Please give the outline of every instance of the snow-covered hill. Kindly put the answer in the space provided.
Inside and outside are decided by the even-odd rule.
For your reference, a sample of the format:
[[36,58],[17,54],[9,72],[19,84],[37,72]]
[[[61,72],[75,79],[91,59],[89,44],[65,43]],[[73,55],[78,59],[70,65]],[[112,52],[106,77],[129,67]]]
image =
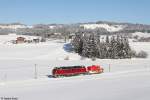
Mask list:
[[109,32],[114,32],[122,30],[124,27],[125,26],[119,25],[115,25],[101,24],[84,24],[79,26],[86,28],[84,29],[90,29],[103,28],[107,30]]
[[150,37],[150,33],[137,32],[133,33],[132,32],[133,37],[138,36],[138,38],[142,37],[146,38]]

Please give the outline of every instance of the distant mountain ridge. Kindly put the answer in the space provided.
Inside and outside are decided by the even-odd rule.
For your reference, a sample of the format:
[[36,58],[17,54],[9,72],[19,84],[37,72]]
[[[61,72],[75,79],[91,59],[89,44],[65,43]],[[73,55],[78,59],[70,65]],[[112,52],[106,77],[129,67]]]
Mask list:
[[143,32],[150,33],[150,25],[142,24],[124,23],[119,22],[103,21],[99,21],[95,22],[80,23],[68,24],[37,24],[29,26],[21,23],[14,23],[0,24],[0,34],[18,33],[19,34],[30,34],[34,35],[46,34],[50,34],[55,32],[56,33],[74,33],[79,31],[83,31],[85,32],[89,31],[93,32],[97,32],[101,34],[110,33],[122,33],[120,34],[126,33]]

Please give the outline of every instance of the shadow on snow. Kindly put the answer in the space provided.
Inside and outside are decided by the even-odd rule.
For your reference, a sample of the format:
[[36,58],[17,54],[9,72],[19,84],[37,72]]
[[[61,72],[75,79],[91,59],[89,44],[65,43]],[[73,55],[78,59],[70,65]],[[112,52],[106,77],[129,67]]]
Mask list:
[[64,43],[63,49],[67,52],[73,52],[73,49],[71,44],[70,43],[66,43],[65,45]]

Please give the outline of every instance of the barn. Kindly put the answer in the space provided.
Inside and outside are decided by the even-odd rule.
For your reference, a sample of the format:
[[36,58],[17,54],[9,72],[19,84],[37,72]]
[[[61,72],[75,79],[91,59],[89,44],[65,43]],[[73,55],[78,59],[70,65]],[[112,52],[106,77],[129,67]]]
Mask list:
[[17,45],[19,43],[25,43],[25,38],[23,37],[17,37],[16,41]]

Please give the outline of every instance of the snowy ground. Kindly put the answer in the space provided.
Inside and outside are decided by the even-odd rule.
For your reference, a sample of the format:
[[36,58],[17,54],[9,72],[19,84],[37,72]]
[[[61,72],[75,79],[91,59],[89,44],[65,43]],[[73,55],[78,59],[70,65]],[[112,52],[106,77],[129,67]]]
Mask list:
[[5,97],[14,98],[18,98],[18,100],[69,100],[149,100],[150,96],[149,94],[150,90],[150,70],[130,72],[120,73],[106,73],[97,75],[85,76],[80,76],[68,78],[50,79],[41,79],[24,81],[13,83],[7,83],[7,84],[0,87],[1,93],[0,91],[0,96]]
[[[57,100],[92,100],[90,99],[97,100],[128,100],[149,100],[150,98],[149,94],[150,90],[150,57],[146,59],[132,59],[110,60],[108,59],[92,61],[89,59],[80,60],[82,59],[79,55],[69,52],[66,46],[66,44],[60,41],[49,41],[45,43],[35,44],[8,44],[4,42],[11,37],[6,38],[6,36],[0,36],[0,39],[3,40],[0,44],[0,97],[16,97],[20,100],[39,100],[43,99],[50,100],[48,99]],[[56,66],[79,65],[91,65],[93,64],[97,64],[101,65],[104,69],[105,73],[97,75],[92,75],[64,78],[54,79],[46,76],[51,75],[51,70]],[[147,51],[150,56],[150,43],[145,43],[139,42],[141,43],[132,42],[131,47],[139,51],[142,50]],[[38,79],[34,79],[35,75],[35,63],[37,68],[37,75]],[[69,60],[63,60],[67,57],[69,57]],[[110,65],[110,70],[108,69]]]

